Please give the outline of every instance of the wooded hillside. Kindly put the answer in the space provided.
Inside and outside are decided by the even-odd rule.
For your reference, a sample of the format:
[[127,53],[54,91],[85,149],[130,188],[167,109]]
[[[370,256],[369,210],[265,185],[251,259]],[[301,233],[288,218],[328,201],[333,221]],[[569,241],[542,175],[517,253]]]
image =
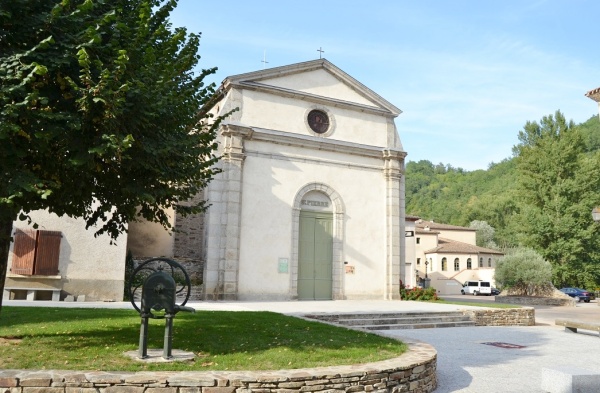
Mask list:
[[[591,208],[600,204],[600,121],[596,115],[583,123],[576,125],[565,121],[561,113],[557,112],[537,122],[527,122],[519,134],[519,144],[513,148],[513,155],[498,163],[491,163],[487,170],[466,171],[444,163],[434,164],[430,161],[408,162],[406,168],[406,213],[430,220],[467,227],[474,220],[485,221],[495,228],[495,241],[501,248],[527,246],[535,249],[555,265],[554,285],[600,284],[600,224],[594,224],[591,218]],[[579,275],[564,274],[564,270],[575,269],[556,248],[562,249],[566,255],[575,255],[587,266],[576,268],[586,272]],[[539,228],[540,224],[552,228],[569,225],[569,232],[548,234],[551,230]],[[554,252],[551,256],[543,251],[553,247]]]

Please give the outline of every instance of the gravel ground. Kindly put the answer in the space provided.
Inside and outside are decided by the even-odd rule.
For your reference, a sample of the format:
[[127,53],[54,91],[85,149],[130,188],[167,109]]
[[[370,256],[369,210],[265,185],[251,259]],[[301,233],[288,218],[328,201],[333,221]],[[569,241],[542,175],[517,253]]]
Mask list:
[[[569,333],[555,326],[535,326],[533,327],[481,327],[405,330],[396,330],[388,332],[390,336],[420,340],[433,345],[438,352],[438,386],[435,393],[456,392],[545,392],[541,389],[542,369],[558,366],[571,366],[595,372],[600,371],[600,341],[597,333]],[[505,343],[513,346],[500,347],[484,343]]]

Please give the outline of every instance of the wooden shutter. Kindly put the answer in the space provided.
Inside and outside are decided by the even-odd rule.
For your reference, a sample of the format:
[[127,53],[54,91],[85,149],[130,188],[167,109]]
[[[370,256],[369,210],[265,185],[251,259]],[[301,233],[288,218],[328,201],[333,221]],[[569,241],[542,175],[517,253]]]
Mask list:
[[37,249],[35,255],[34,274],[39,275],[54,275],[58,274],[58,269],[60,249],[60,244],[62,236],[60,231],[54,231],[38,230]]
[[32,275],[34,271],[34,265],[36,242],[36,231],[29,229],[22,230],[20,229],[16,229],[14,237],[14,244],[12,254],[12,258],[11,271],[13,274]]

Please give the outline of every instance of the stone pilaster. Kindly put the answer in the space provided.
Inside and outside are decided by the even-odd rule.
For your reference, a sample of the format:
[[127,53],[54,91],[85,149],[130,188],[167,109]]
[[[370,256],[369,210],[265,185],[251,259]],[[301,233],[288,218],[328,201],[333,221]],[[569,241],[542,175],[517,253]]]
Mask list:
[[206,242],[206,256],[204,280],[204,298],[212,300],[237,300],[238,294],[238,284],[241,220],[242,191],[244,154],[243,141],[250,131],[244,128],[228,125],[224,125],[220,132],[223,149],[221,164],[222,172],[216,177],[209,191],[209,201],[212,205],[209,209]]
[[384,298],[389,300],[396,299],[400,299],[399,288],[400,280],[404,280],[403,274],[405,269],[404,230],[405,226],[404,197],[404,161],[405,153],[400,151],[390,150],[383,150],[384,168],[384,174],[386,181],[386,270]]

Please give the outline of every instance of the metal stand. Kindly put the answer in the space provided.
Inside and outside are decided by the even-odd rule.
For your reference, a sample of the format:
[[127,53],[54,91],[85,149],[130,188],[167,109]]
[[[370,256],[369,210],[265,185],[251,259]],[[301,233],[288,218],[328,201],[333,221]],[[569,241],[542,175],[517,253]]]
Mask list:
[[163,358],[168,359],[172,358],[172,335],[173,319],[174,315],[166,314],[165,316],[166,320],[163,349]]
[[139,343],[139,349],[138,356],[140,359],[144,359],[148,357],[147,352],[148,329],[148,314],[143,313],[141,316],[140,338]]

